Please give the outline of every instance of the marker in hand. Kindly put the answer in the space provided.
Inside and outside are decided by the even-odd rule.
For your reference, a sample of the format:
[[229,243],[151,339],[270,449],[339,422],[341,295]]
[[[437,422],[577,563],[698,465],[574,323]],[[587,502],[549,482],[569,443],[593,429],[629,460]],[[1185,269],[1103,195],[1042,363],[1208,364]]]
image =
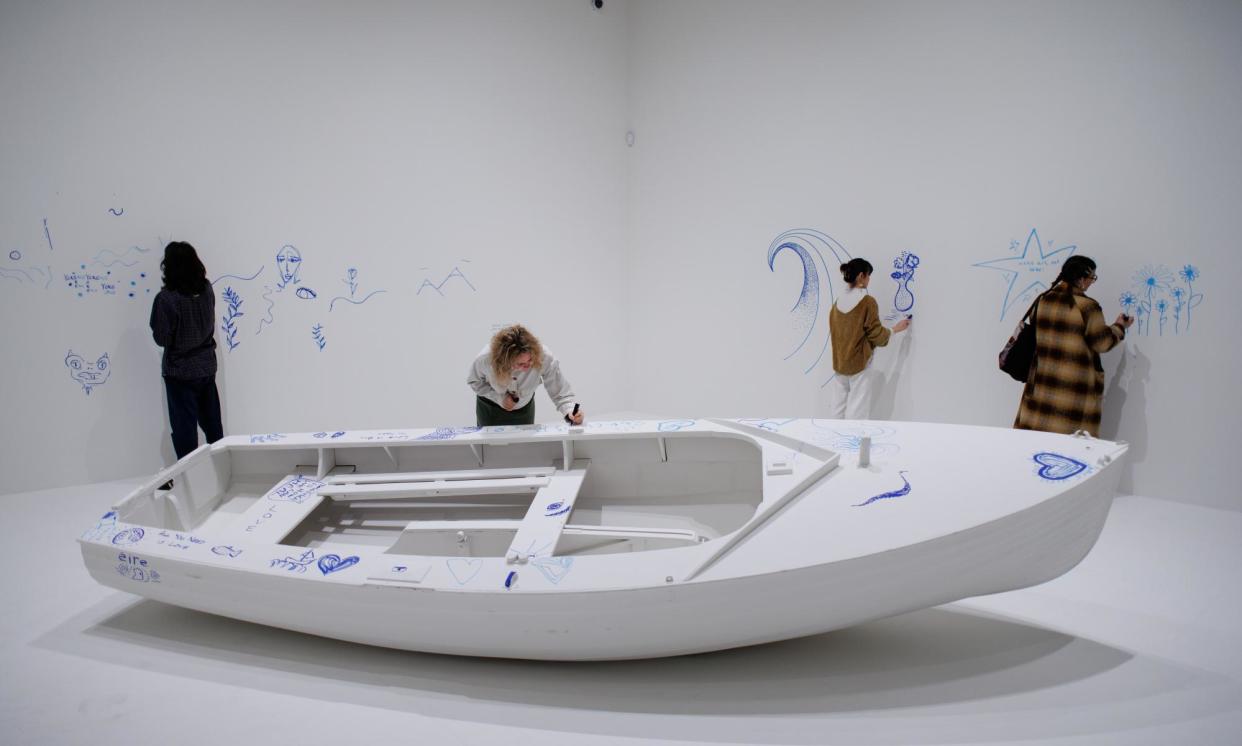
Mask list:
[[575,403],[572,413],[564,416],[567,423],[571,424],[571,425],[575,424],[574,419],[578,414],[580,405],[579,403]]

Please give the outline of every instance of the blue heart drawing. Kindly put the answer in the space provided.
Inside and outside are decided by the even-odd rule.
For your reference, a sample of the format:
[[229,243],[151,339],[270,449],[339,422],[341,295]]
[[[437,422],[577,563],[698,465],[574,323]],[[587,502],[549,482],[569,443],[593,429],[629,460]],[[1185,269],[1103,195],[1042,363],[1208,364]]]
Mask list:
[[1034,455],[1033,460],[1041,466],[1036,473],[1042,478],[1049,480],[1064,480],[1075,476],[1087,470],[1088,466],[1084,463],[1063,455],[1047,452],[1042,452]]
[[322,574],[326,576],[331,573],[346,569],[359,562],[359,556],[351,556],[343,559],[335,554],[329,554],[321,557],[318,561],[318,566]]

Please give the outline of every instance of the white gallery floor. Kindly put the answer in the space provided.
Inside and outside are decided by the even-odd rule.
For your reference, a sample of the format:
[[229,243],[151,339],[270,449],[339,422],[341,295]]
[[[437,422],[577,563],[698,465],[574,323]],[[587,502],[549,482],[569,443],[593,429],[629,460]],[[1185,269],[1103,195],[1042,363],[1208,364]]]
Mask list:
[[921,611],[825,635],[759,647],[671,659],[601,664],[561,664],[475,659],[398,652],[332,641],[188,611],[100,587],[85,573],[75,539],[138,480],[1,496],[11,566],[2,576],[5,612],[0,628],[0,744],[502,744],[707,743],[772,744],[1054,743],[1061,744],[1242,744],[1242,514],[1138,497],[1118,497],[1096,549],[1071,573],[1042,586]]

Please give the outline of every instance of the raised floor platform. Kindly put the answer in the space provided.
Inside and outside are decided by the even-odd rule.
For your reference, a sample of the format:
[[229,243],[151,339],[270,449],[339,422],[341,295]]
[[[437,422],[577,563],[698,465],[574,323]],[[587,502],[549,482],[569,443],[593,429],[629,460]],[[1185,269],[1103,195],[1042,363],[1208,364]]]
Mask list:
[[550,664],[462,658],[390,651],[302,635],[166,606],[101,587],[86,574],[74,538],[139,480],[1,496],[8,517],[9,567],[0,578],[7,612],[0,619],[0,740],[5,744],[435,743],[574,744],[634,743],[859,744],[967,743],[1148,744],[1237,744],[1242,733],[1242,603],[1238,593],[1242,551],[1242,514],[1138,497],[1118,498],[1097,546],[1078,568],[1042,586],[921,611],[829,634],[771,645],[681,658],[602,664]]

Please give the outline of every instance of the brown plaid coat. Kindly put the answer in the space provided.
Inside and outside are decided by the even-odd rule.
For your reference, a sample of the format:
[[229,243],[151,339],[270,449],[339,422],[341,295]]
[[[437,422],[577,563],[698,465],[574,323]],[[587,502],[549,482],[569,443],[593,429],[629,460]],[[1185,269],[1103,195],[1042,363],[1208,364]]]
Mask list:
[[1069,434],[1081,429],[1098,436],[1104,388],[1104,376],[1099,354],[1111,350],[1124,336],[1124,330],[1119,324],[1107,325],[1098,302],[1082,294],[1071,291],[1066,283],[1057,283],[1039,299],[1034,322],[1036,326],[1036,352],[1031,371],[1024,389],[1013,427]]

